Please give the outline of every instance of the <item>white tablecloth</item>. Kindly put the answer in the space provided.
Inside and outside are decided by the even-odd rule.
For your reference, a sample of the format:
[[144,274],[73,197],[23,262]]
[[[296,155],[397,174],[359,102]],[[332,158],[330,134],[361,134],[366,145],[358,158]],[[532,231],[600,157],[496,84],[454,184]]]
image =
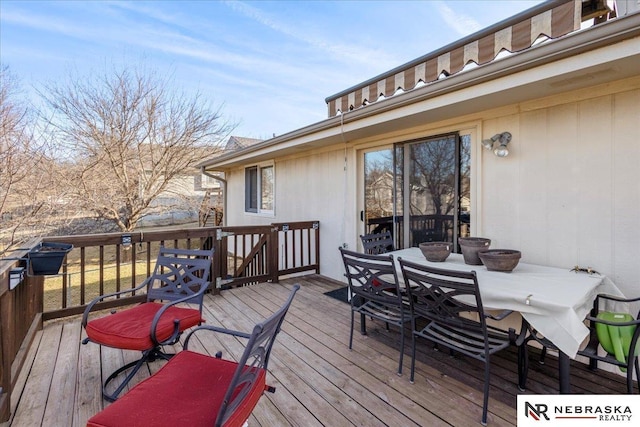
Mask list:
[[581,343],[588,335],[589,331],[584,321],[592,307],[596,295],[600,293],[618,296],[623,296],[620,290],[605,276],[593,274],[571,272],[569,268],[563,269],[530,264],[520,262],[511,273],[489,271],[482,265],[466,265],[461,254],[451,254],[445,262],[433,263],[426,260],[418,248],[410,248],[391,252],[395,260],[400,257],[409,261],[444,269],[467,271],[476,270],[481,295],[485,310],[501,310],[508,309],[520,312],[533,328],[537,330],[571,358],[575,357]]

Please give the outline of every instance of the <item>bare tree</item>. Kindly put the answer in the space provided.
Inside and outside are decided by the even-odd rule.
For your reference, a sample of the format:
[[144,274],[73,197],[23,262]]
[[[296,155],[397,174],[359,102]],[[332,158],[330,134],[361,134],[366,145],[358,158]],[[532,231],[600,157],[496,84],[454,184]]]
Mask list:
[[7,248],[30,238],[40,236],[48,229],[52,196],[51,174],[53,163],[45,154],[42,146],[34,135],[36,123],[30,109],[20,98],[19,83],[5,65],[0,70],[0,253],[4,252]]
[[56,133],[55,138],[63,147],[63,153],[69,160],[66,170],[70,192],[79,209],[93,213],[99,218],[113,223],[122,231],[131,231],[140,219],[151,212],[161,196],[180,187],[176,182],[191,171],[203,157],[211,155],[232,129],[230,124],[222,120],[220,109],[214,109],[204,101],[199,93],[189,97],[172,89],[170,81],[161,79],[149,72],[125,67],[121,70],[114,70],[92,77],[70,79],[66,85],[47,85],[41,94],[52,111],[51,127]]

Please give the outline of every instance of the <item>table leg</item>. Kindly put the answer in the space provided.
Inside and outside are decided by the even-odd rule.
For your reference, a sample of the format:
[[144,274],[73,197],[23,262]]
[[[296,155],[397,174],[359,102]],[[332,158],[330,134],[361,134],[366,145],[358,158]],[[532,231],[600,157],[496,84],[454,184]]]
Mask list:
[[568,355],[561,351],[559,351],[558,359],[559,371],[559,394],[570,394],[570,359]]

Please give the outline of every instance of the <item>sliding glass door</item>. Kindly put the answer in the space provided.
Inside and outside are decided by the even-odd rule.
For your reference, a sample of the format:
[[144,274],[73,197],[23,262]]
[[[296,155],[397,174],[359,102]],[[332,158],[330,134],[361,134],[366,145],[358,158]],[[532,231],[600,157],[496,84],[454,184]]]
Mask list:
[[411,247],[427,241],[452,241],[457,251],[457,237],[470,235],[470,200],[471,166],[470,158],[471,136],[467,134],[452,133],[395,144],[394,148],[364,153],[364,172],[365,196],[364,209],[361,213],[365,233],[392,231],[397,248]]
[[361,213],[361,220],[364,224],[364,234],[377,233],[388,231],[393,232],[394,182],[393,149],[388,148],[380,150],[367,152],[364,155],[364,183],[365,187],[364,196],[364,209]]
[[453,133],[421,140],[411,141],[395,145],[397,187],[398,195],[396,199],[398,212],[404,212],[398,219],[398,240],[403,247],[411,247],[423,242],[434,241],[450,241],[457,249],[457,237],[469,235],[470,228],[470,136]]

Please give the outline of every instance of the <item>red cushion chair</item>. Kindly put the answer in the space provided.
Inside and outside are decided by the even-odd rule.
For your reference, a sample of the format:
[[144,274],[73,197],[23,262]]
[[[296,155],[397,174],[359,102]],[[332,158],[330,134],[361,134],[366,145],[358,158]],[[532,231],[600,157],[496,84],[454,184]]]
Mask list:
[[[162,351],[162,346],[175,344],[183,331],[198,325],[203,322],[201,314],[204,291],[208,290],[213,251],[172,249],[161,247],[153,274],[136,288],[101,296],[93,300],[85,310],[82,323],[87,335],[83,343],[93,342],[104,346],[126,350],[135,350],[143,352],[141,358],[125,365],[113,372],[104,383],[102,392],[105,399],[113,402],[140,368],[147,362],[161,358],[167,360],[173,356]],[[146,302],[104,317],[88,320],[92,310],[101,308],[106,300],[128,293],[134,293],[146,288]],[[107,385],[126,371],[129,372],[112,393],[107,390]],[[192,306],[177,306],[188,303]]]
[[[89,420],[86,426],[95,427],[164,427],[187,426],[191,427],[208,426],[242,426],[250,415],[264,391],[276,391],[265,383],[266,371],[273,343],[299,285],[295,285],[284,305],[269,318],[255,326],[251,334],[210,326],[201,326],[190,333],[185,340],[185,349],[174,357],[154,375],[141,382],[115,402]],[[191,335],[200,330],[214,331],[248,339],[247,345],[239,362],[221,359],[221,352],[214,357],[187,350]]]

